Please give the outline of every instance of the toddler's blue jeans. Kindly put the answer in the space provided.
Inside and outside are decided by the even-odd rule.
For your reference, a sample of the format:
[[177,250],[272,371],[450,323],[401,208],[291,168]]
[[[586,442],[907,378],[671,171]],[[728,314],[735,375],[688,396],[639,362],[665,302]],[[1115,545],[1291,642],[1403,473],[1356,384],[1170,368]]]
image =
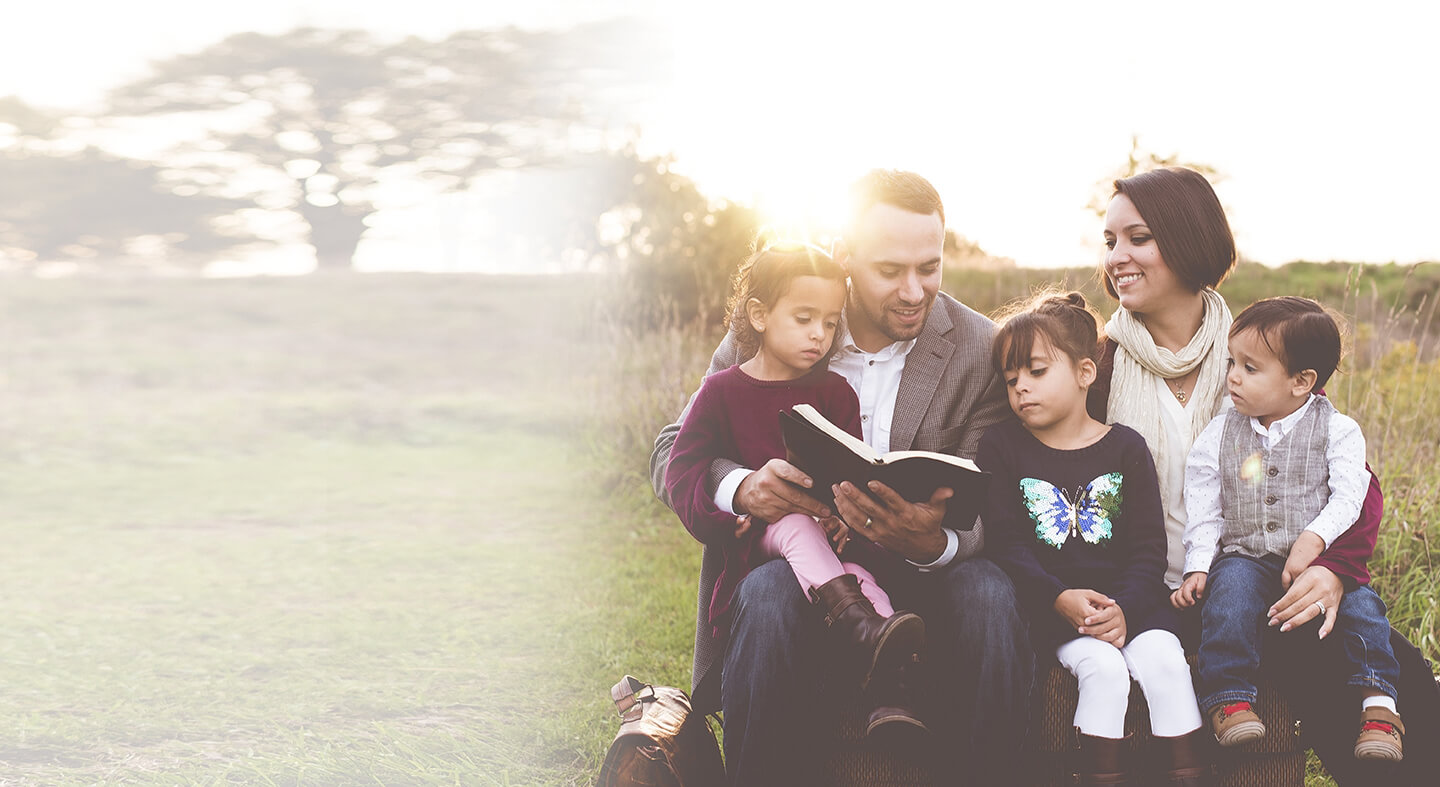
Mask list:
[[[1267,610],[1282,595],[1281,576],[1285,559],[1275,554],[1257,558],[1232,553],[1217,557],[1207,577],[1198,660],[1200,709],[1207,714],[1217,705],[1256,700],[1255,678],[1262,656],[1262,641],[1268,627]],[[1361,586],[1342,595],[1335,627],[1328,636],[1339,638],[1353,671],[1346,684],[1376,690],[1396,698],[1395,684],[1399,678],[1399,667],[1390,644],[1390,631],[1385,604],[1369,586]],[[1323,616],[1282,636],[1314,637]]]

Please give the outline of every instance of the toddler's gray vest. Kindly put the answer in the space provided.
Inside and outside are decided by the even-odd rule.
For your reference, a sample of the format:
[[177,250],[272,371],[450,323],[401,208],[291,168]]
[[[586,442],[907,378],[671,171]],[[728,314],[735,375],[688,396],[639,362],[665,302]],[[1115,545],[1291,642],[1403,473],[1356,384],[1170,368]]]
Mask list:
[[1223,526],[1220,539],[1222,553],[1236,552],[1253,557],[1275,554],[1284,557],[1307,525],[1311,523],[1329,500],[1327,449],[1330,415],[1336,411],[1327,397],[1317,395],[1299,421],[1268,450],[1263,447],[1261,437],[1250,424],[1250,418],[1230,409],[1223,429],[1219,453]]

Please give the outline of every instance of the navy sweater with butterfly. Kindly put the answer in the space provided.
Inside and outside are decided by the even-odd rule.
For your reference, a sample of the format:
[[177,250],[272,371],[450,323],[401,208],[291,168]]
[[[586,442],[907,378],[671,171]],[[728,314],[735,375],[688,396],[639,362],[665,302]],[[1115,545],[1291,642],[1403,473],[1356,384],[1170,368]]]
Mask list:
[[1093,589],[1115,599],[1125,615],[1127,640],[1156,627],[1178,633],[1178,618],[1170,606],[1163,576],[1166,566],[1166,540],[1156,472],[1145,441],[1136,431],[1117,423],[1097,442],[1075,450],[1058,450],[1045,445],[1027,431],[1020,422],[1012,420],[990,426],[980,443],[976,459],[981,468],[992,473],[985,516],[987,555],[1010,575],[1030,621],[1031,638],[1037,652],[1051,652],[1059,645],[1081,635],[1053,609],[1054,601],[1062,591],[1073,588]]

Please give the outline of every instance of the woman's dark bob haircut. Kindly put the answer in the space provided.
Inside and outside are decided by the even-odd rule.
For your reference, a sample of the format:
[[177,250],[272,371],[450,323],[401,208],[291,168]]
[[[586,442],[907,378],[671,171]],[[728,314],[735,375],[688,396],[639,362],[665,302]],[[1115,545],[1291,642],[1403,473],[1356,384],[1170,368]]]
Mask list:
[[[1114,181],[1114,195],[1124,194],[1132,202],[1152,234],[1165,263],[1185,285],[1194,292],[1217,287],[1234,267],[1236,260],[1235,243],[1226,216],[1212,187],[1203,175],[1187,168],[1171,167],[1154,170]],[[1105,289],[1112,298],[1119,298],[1113,284],[1101,271]]]

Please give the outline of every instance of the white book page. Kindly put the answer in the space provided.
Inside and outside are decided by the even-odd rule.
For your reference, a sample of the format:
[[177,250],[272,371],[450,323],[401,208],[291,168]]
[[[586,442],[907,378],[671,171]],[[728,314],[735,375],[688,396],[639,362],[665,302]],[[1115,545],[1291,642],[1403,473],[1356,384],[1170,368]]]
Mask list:
[[794,406],[793,412],[838,441],[866,460],[872,463],[881,463],[880,459],[874,450],[867,444],[826,419],[810,404],[799,404]]
[[961,457],[930,451],[915,451],[896,451],[887,453],[881,458],[881,462],[893,462],[912,457],[926,457],[976,472],[981,472],[977,465],[972,461]]

